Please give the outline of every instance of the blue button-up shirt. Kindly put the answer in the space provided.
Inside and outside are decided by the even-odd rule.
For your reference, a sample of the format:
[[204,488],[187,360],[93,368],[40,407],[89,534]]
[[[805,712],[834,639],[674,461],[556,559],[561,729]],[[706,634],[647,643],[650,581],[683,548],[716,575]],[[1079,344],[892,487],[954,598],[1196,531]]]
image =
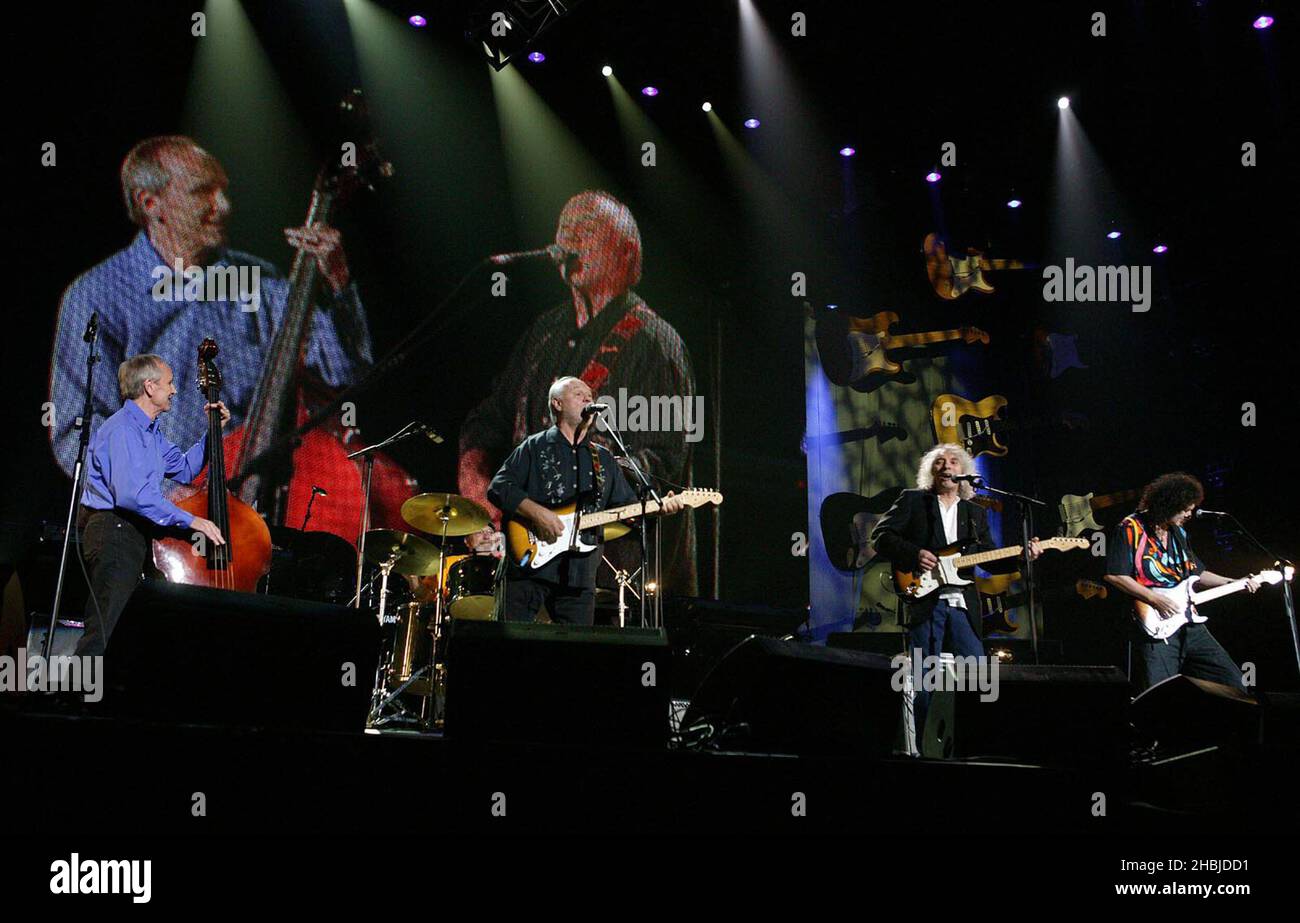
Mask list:
[[[74,423],[83,408],[87,349],[82,337],[93,310],[99,313],[101,363],[96,366],[93,391],[94,416],[102,421],[121,405],[116,376],[118,365],[129,357],[144,353],[159,354],[172,366],[178,391],[161,427],[173,443],[190,446],[206,433],[205,398],[193,384],[198,346],[206,336],[216,339],[220,352],[216,362],[223,375],[222,398],[232,413],[232,425],[244,420],[276,331],[283,320],[289,283],[269,264],[243,252],[224,250],[213,266],[260,267],[260,305],[257,311],[246,311],[234,293],[228,301],[197,302],[154,300],[158,267],[166,265],[142,230],[130,245],[84,273],[67,288],[61,304],[51,367],[50,399],[54,410],[50,439],[58,463],[70,475],[76,459],[78,436]],[[373,361],[366,319],[354,286],[347,287],[328,308],[314,310],[305,364],[332,387],[343,387]]]
[[189,527],[194,517],[164,497],[161,488],[164,477],[187,483],[193,481],[204,467],[207,433],[188,452],[183,452],[163,435],[159,426],[161,415],[153,420],[133,401],[126,401],[117,412],[111,415],[95,432],[88,447],[86,467],[86,484],[81,504],[92,509],[119,509],[140,515],[159,525]]

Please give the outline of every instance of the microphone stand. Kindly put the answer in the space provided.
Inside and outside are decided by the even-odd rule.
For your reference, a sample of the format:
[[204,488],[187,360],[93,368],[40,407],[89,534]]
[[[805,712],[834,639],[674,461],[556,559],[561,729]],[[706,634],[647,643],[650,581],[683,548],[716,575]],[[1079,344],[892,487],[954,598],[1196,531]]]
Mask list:
[[417,421],[412,421],[391,436],[379,443],[360,449],[346,456],[348,460],[360,457],[364,458],[363,493],[363,504],[359,534],[356,545],[357,551],[356,594],[354,598],[355,608],[360,609],[364,568],[365,538],[369,530],[371,485],[374,459],[374,453],[420,432]]
[[1283,573],[1282,588],[1284,609],[1291,633],[1294,653],[1295,653],[1298,670],[1300,670],[1300,632],[1297,627],[1297,620],[1291,584],[1291,580],[1287,578],[1289,568],[1294,573],[1294,566],[1292,562],[1275,554],[1240,523],[1235,516],[1229,513],[1225,517],[1230,519],[1240,533],[1246,537],[1267,556],[1275,560],[1275,566]]
[[[648,498],[652,498],[662,510],[663,502],[646,476],[629,453],[622,437],[608,413],[602,413],[600,419],[611,436],[639,482],[638,491],[641,501],[642,512],[639,532],[642,558],[640,606],[641,614],[641,627],[647,627],[646,613],[647,599],[647,574],[649,570],[649,560],[646,529],[648,521],[647,510]],[[661,624],[661,594],[659,590],[659,562],[656,558],[653,580],[656,589],[655,600],[654,627],[658,628]],[[658,537],[658,527],[656,527],[656,540]]]
[[[93,416],[93,379],[94,365],[101,360],[95,351],[98,335],[97,312],[94,312],[82,339],[88,344],[86,382],[82,415],[76,423],[80,431],[78,451],[74,467],[72,491],[65,526],[63,543],[50,621],[45,640],[44,654],[47,664],[50,660],[62,602],[68,555],[76,514],[84,487],[85,465]],[[92,602],[98,614],[98,603],[94,599],[94,588],[90,587]]]
[[1017,502],[1021,513],[1022,551],[1024,558],[1024,577],[1026,585],[1026,595],[1031,633],[1031,646],[1034,664],[1039,665],[1039,651],[1037,617],[1038,616],[1033,563],[1029,556],[1030,542],[1033,532],[1033,504],[1046,507],[1046,503],[1036,498],[1021,493],[994,488],[987,485],[983,478],[977,476],[971,482],[972,486],[984,492]]

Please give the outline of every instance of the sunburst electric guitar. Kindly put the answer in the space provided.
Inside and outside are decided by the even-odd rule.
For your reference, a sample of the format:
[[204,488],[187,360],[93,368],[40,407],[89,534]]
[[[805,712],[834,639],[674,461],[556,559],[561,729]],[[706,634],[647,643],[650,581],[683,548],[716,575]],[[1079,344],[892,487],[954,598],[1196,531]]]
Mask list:
[[969,247],[966,257],[949,257],[945,242],[932,233],[926,236],[923,243],[928,276],[935,293],[946,300],[955,300],[968,291],[972,290],[985,294],[994,292],[993,286],[985,280],[983,273],[987,271],[1032,268],[1032,264],[1017,260],[1003,259],[987,259],[981,251]]
[[[952,545],[933,553],[939,558],[936,567],[926,571],[911,572],[899,570],[894,571],[895,590],[901,595],[910,599],[920,599],[944,587],[969,586],[973,581],[960,576],[960,570],[998,560],[1019,556],[1023,551],[1023,546],[1017,545],[964,555],[959,554],[960,545]],[[1054,537],[1038,541],[1042,550],[1056,550],[1063,551],[1089,548],[1090,543],[1084,538]]]
[[978,328],[968,327],[908,334],[891,334],[888,329],[899,322],[898,314],[891,311],[882,311],[869,318],[852,318],[849,322],[848,341],[853,364],[850,382],[851,386],[869,377],[896,378],[903,370],[902,364],[891,360],[887,354],[887,350],[929,345],[942,342],[961,340],[968,344],[980,343],[988,345],[990,336]]
[[[507,521],[505,533],[507,553],[520,567],[539,568],[558,556],[571,551],[581,553],[594,550],[597,546],[582,540],[581,532],[640,517],[643,513],[643,505],[638,502],[601,511],[583,514],[578,520],[575,504],[571,503],[552,509],[563,525],[563,533],[554,542],[545,542],[524,522],[517,520]],[[713,490],[690,488],[676,494],[688,508],[722,504],[723,494]],[[649,500],[644,506],[644,514],[653,515],[660,513],[660,504]],[[575,527],[579,536],[574,537]]]
[[974,402],[955,394],[941,394],[933,400],[931,410],[933,426],[937,442],[961,445],[972,458],[982,455],[1005,456],[1009,450],[999,439],[1000,435],[1026,430],[1061,426],[1067,429],[1081,429],[1087,426],[1087,419],[1080,414],[1068,412],[1055,416],[1045,416],[1007,421],[1001,419],[1001,413],[1008,403],[1007,397],[994,394]]

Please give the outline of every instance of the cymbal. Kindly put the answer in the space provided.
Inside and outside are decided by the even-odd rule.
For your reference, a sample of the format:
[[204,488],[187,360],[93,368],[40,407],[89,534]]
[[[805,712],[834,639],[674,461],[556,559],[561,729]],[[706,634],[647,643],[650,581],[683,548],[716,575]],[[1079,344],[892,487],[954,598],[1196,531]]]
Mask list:
[[443,510],[447,509],[446,535],[450,537],[462,537],[479,531],[491,524],[491,517],[482,506],[463,496],[444,493],[425,493],[413,497],[404,502],[401,508],[403,519],[411,526],[429,534],[443,536]]
[[395,530],[369,530],[365,537],[365,557],[368,562],[381,566],[395,556],[397,560],[391,571],[398,574],[420,576],[439,573],[442,554],[438,546],[418,536]]

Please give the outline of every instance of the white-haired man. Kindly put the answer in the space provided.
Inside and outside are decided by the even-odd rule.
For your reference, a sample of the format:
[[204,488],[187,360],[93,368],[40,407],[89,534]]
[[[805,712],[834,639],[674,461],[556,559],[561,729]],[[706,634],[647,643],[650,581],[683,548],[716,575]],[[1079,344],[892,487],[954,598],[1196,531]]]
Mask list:
[[[923,456],[918,467],[915,489],[905,490],[872,531],[872,544],[877,553],[889,559],[897,569],[914,572],[929,570],[938,564],[936,552],[958,543],[966,553],[994,549],[984,509],[969,500],[974,494],[969,482],[952,480],[956,476],[974,474],[974,462],[965,450],[954,444],[939,444]],[[935,657],[945,650],[958,656],[985,656],[982,641],[982,617],[978,593],[973,585],[943,588],[905,607],[909,653],[914,657]],[[930,693],[920,688],[914,693],[917,734],[923,731]],[[990,565],[990,570],[1015,570],[1015,558],[1000,565]],[[1042,552],[1036,538],[1031,541],[1029,555],[1033,560]]]
[[[189,484],[202,470],[206,461],[207,437],[206,433],[185,453],[164,436],[158,426],[160,415],[170,410],[176,390],[171,369],[157,354],[135,355],[120,364],[117,378],[122,404],[94,433],[87,450],[85,485],[78,517],[83,555],[89,567],[91,590],[85,613],[85,631],[76,651],[80,655],[102,655],[121,613],[139,581],[149,552],[151,538],[162,528],[183,528],[198,532],[219,545],[225,541],[214,522],[186,512],[164,497],[161,488],[164,477]],[[222,402],[204,405],[204,410],[219,409],[223,427],[230,421],[230,413]]]
[[[503,512],[506,518],[524,520],[543,542],[554,542],[564,530],[561,521],[551,508],[576,501],[580,512],[586,513],[634,502],[637,498],[611,453],[589,439],[593,416],[583,414],[583,407],[592,401],[592,389],[579,378],[568,376],[557,379],[547,393],[552,426],[525,438],[500,467],[487,489],[487,498]],[[531,622],[544,603],[553,621],[590,626],[594,622],[595,579],[603,548],[600,528],[584,533],[584,540],[598,546],[590,552],[561,554],[539,568],[521,568],[512,561],[507,568],[504,619]],[[664,496],[664,512],[669,515],[682,509],[682,500],[671,493]]]

